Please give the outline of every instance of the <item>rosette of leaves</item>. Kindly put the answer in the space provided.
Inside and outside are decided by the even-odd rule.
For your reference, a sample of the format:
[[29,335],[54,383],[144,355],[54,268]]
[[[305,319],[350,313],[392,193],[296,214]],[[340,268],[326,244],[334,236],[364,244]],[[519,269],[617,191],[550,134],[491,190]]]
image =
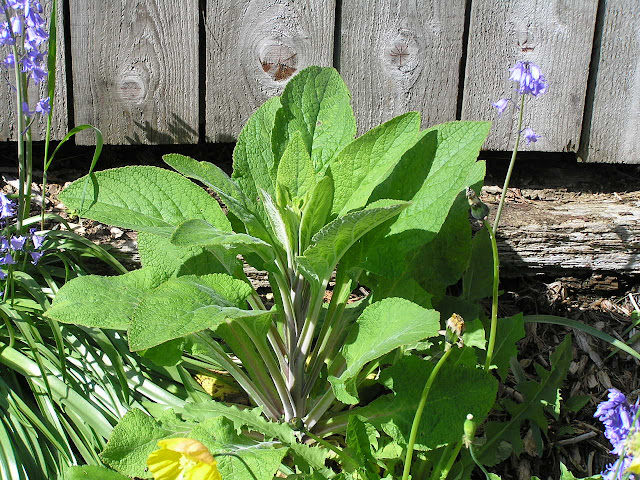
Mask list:
[[[228,372],[245,392],[255,409],[240,410],[207,400],[188,409],[181,419],[203,423],[222,416],[233,419],[235,432],[251,430],[290,449],[298,471],[320,471],[330,450],[296,443],[300,436],[285,423],[303,424],[303,431],[327,434],[347,431],[351,412],[368,418],[367,428],[383,430],[392,444],[405,446],[421,388],[441,351],[440,315],[432,306],[444,298],[445,287],[460,280],[472,251],[465,187],[479,188],[484,175],[484,163],[475,161],[491,126],[485,122],[451,122],[422,130],[419,112],[400,115],[356,138],[356,126],[347,87],[333,68],[308,67],[293,78],[280,96],[268,101],[253,114],[237,139],[231,177],[215,165],[176,154],[163,156],[166,163],[176,171],[146,166],[123,167],[91,174],[88,200],[82,201],[84,178],[70,185],[59,198],[82,216],[138,232],[141,269],[116,277],[87,276],[64,285],[47,315],[62,322],[127,331],[130,348],[162,364],[174,364],[193,354]],[[467,412],[484,419],[496,396],[496,380],[477,368],[473,349],[468,347],[432,387],[432,416],[427,415],[416,447],[425,451],[459,440]],[[268,273],[276,305],[267,308],[243,271],[243,262]],[[118,469],[134,449],[129,445],[106,462]],[[361,286],[368,288],[367,298],[350,304],[350,293]],[[192,180],[214,190],[227,208],[226,215],[217,201]],[[143,476],[141,458],[126,474]],[[377,399],[362,387],[377,382]],[[157,436],[172,434],[158,419]],[[426,358],[414,354],[417,346],[430,352]],[[147,437],[139,439],[148,449],[155,448]],[[136,428],[121,428],[135,436]],[[276,472],[263,472],[265,479]]]

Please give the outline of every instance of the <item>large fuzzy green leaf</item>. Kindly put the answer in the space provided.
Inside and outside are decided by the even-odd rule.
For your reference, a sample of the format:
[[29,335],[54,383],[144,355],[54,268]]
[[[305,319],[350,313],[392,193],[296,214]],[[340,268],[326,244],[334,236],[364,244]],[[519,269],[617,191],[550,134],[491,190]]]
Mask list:
[[311,192],[308,200],[304,207],[300,224],[300,244],[303,251],[308,246],[312,238],[325,224],[332,205],[334,189],[333,188],[333,181],[331,177],[325,176],[320,179]]
[[157,442],[173,433],[171,430],[164,428],[155,420],[140,410],[135,409],[128,411],[114,428],[111,436],[101,455],[102,460],[108,465],[120,473],[131,477],[150,478],[149,474],[146,470],[146,460],[153,451],[158,449]]
[[[153,267],[163,271],[169,276],[196,275],[204,275],[210,273],[229,273],[230,266],[228,262],[236,259],[225,258],[227,265],[223,265],[214,254],[201,247],[186,247],[173,245],[168,237],[145,232],[138,232],[138,249],[141,263],[143,267]],[[237,260],[233,266],[237,269],[241,264]]]
[[[520,313],[508,318],[501,318],[497,320],[496,342],[491,364],[495,366],[500,377],[503,381],[506,379],[510,365],[511,358],[517,357],[518,353],[517,342],[525,337],[524,322],[523,314]],[[484,362],[485,356],[485,352],[480,352],[481,362]]]
[[217,166],[205,161],[200,162],[187,156],[176,154],[169,154],[162,157],[165,162],[183,175],[201,182],[216,192],[233,215],[242,222],[248,233],[266,241],[270,238],[265,226],[260,218],[260,213],[256,206],[256,196],[252,200],[247,197],[239,185]]
[[222,416],[232,422],[237,432],[247,430],[264,434],[266,439],[276,439],[284,445],[289,447],[296,460],[296,465],[301,468],[305,463],[311,471],[315,471],[325,475],[324,479],[334,477],[333,472],[325,466],[324,462],[330,452],[322,447],[311,447],[298,441],[301,436],[292,429],[289,424],[272,422],[265,419],[261,414],[261,409],[240,409],[234,406],[228,406],[218,402],[212,401],[211,402],[191,403],[185,407],[187,421],[191,419],[201,422],[213,416]]
[[190,433],[190,437],[203,443],[212,455],[216,456],[217,467],[223,479],[238,480],[273,480],[283,458],[288,451],[286,447],[273,442],[267,441],[260,442],[238,434],[233,425],[232,421],[221,416],[216,416],[207,419],[193,428]]
[[242,309],[244,302],[253,289],[248,284],[224,274],[213,274],[201,276],[183,276],[169,280],[144,297],[135,310],[129,330],[129,343],[133,351],[147,348],[209,328],[215,329],[228,318],[247,318],[269,314],[262,311],[251,311]]
[[297,260],[303,273],[310,278],[321,281],[329,278],[339,260],[355,242],[367,232],[389,219],[397,215],[409,205],[405,202],[381,201],[375,203],[360,211],[349,213],[336,219],[321,229],[312,239],[312,243]]
[[274,97],[263,104],[249,119],[239,135],[233,153],[233,166],[234,170],[232,176],[247,197],[257,209],[261,213],[258,197],[260,190],[266,190],[271,196],[275,195],[275,170],[278,164],[274,162],[271,144],[272,132],[276,115],[281,106],[280,97]]
[[267,243],[255,237],[245,234],[241,234],[221,231],[203,220],[193,219],[180,224],[172,235],[171,240],[172,244],[180,246],[199,246],[214,249],[224,249],[230,253],[239,254],[252,252],[258,254],[266,262],[272,261],[275,257],[272,247]]
[[344,403],[355,404],[359,401],[356,389],[356,383],[357,377],[363,367],[369,362],[401,346],[414,343],[427,338],[437,336],[440,325],[438,312],[434,310],[428,310],[402,298],[387,298],[366,307],[351,329],[340,352],[340,360],[344,360],[347,368],[337,377],[328,377],[337,399]]
[[308,191],[312,189],[315,183],[315,174],[314,167],[301,134],[296,132],[290,140],[279,162],[277,172],[277,183],[288,192],[291,199],[302,199]]
[[411,205],[400,214],[394,221],[384,225],[363,239],[364,263],[365,268],[375,273],[389,277],[400,276],[417,261],[407,255],[434,240],[444,223],[458,195],[468,186],[476,184],[483,173],[483,166],[475,164],[480,149],[487,135],[490,124],[486,122],[452,122],[443,124],[421,132],[419,139],[404,155],[392,173],[371,195],[370,201],[384,198],[411,201]]
[[[389,175],[402,156],[411,146],[415,144],[420,126],[420,114],[416,112],[411,112],[395,118],[369,131],[345,147],[330,165],[330,174],[334,181],[334,199],[332,209],[332,215],[343,215],[350,211],[361,208],[366,205],[371,194],[378,185]],[[394,198],[390,196],[378,198]]]
[[303,70],[289,81],[280,98],[282,108],[277,112],[272,138],[273,152],[277,162],[281,158],[290,140],[296,133],[300,134],[313,163],[316,172],[322,171],[344,146],[353,140],[356,133],[356,123],[350,103],[350,94],[343,80],[335,69],[312,66]]
[[[449,365],[445,364],[433,382],[419,427],[416,442],[416,449],[432,449],[459,440],[463,433],[463,425],[467,414],[471,413],[479,424],[484,420],[494,403],[497,391],[498,383],[493,376],[480,369],[466,367],[462,365]],[[350,412],[368,418],[370,423],[384,431],[402,445],[406,445],[408,440],[416,410],[425,384],[434,366],[432,362],[413,356],[405,356],[393,366],[383,371],[379,380],[395,393],[377,399],[367,406]]]
[[79,277],[70,281],[60,289],[50,309],[46,312],[47,316],[63,323],[71,323],[91,327],[122,329],[128,328],[134,310],[146,293],[164,282],[168,277],[164,272],[152,267],[146,267],[141,269],[118,276],[108,277],[93,275]]
[[490,238],[487,228],[483,228],[473,236],[471,256],[469,266],[463,277],[463,290],[462,297],[472,301],[490,297],[492,296],[493,280],[493,256]]
[[85,466],[75,466],[66,470],[63,476],[63,480],[130,480],[130,477],[122,475],[112,470],[110,470],[104,467],[84,465]]
[[195,184],[179,174],[161,168],[146,166],[131,166],[102,171],[92,174],[90,178],[93,185],[93,190],[82,204],[84,178],[79,179],[67,187],[60,195],[61,201],[68,207],[79,210],[84,205],[80,215],[107,224],[140,231],[147,231],[153,233],[170,234],[174,227],[188,219],[197,218],[203,219],[223,230],[231,231],[231,226],[216,200]]

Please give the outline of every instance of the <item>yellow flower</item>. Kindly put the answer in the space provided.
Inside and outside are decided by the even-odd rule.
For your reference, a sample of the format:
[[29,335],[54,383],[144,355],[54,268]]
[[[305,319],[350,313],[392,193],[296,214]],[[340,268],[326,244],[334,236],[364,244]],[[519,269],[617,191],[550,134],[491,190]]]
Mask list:
[[195,440],[187,438],[170,438],[158,442],[159,449],[151,453],[147,460],[147,465],[155,480],[223,480],[217,468],[217,462],[205,446],[201,443]]

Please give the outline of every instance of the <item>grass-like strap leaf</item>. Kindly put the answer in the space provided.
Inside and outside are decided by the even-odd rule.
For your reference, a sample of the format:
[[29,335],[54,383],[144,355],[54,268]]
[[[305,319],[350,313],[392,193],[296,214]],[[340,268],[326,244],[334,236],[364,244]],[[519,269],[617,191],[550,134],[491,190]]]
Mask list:
[[576,329],[600,339],[609,343],[614,347],[624,351],[626,353],[640,360],[640,353],[635,350],[623,342],[595,328],[583,323],[563,317],[548,315],[524,315],[524,321],[530,323],[543,323],[561,325]]

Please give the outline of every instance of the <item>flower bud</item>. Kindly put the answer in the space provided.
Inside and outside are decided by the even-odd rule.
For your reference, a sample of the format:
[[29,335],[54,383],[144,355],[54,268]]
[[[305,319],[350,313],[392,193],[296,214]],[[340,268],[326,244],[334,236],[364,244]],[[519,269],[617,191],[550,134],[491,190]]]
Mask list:
[[489,212],[489,207],[480,200],[477,196],[474,190],[467,186],[466,192],[466,196],[469,204],[471,208],[471,213],[473,217],[478,220],[484,220],[488,216]]

